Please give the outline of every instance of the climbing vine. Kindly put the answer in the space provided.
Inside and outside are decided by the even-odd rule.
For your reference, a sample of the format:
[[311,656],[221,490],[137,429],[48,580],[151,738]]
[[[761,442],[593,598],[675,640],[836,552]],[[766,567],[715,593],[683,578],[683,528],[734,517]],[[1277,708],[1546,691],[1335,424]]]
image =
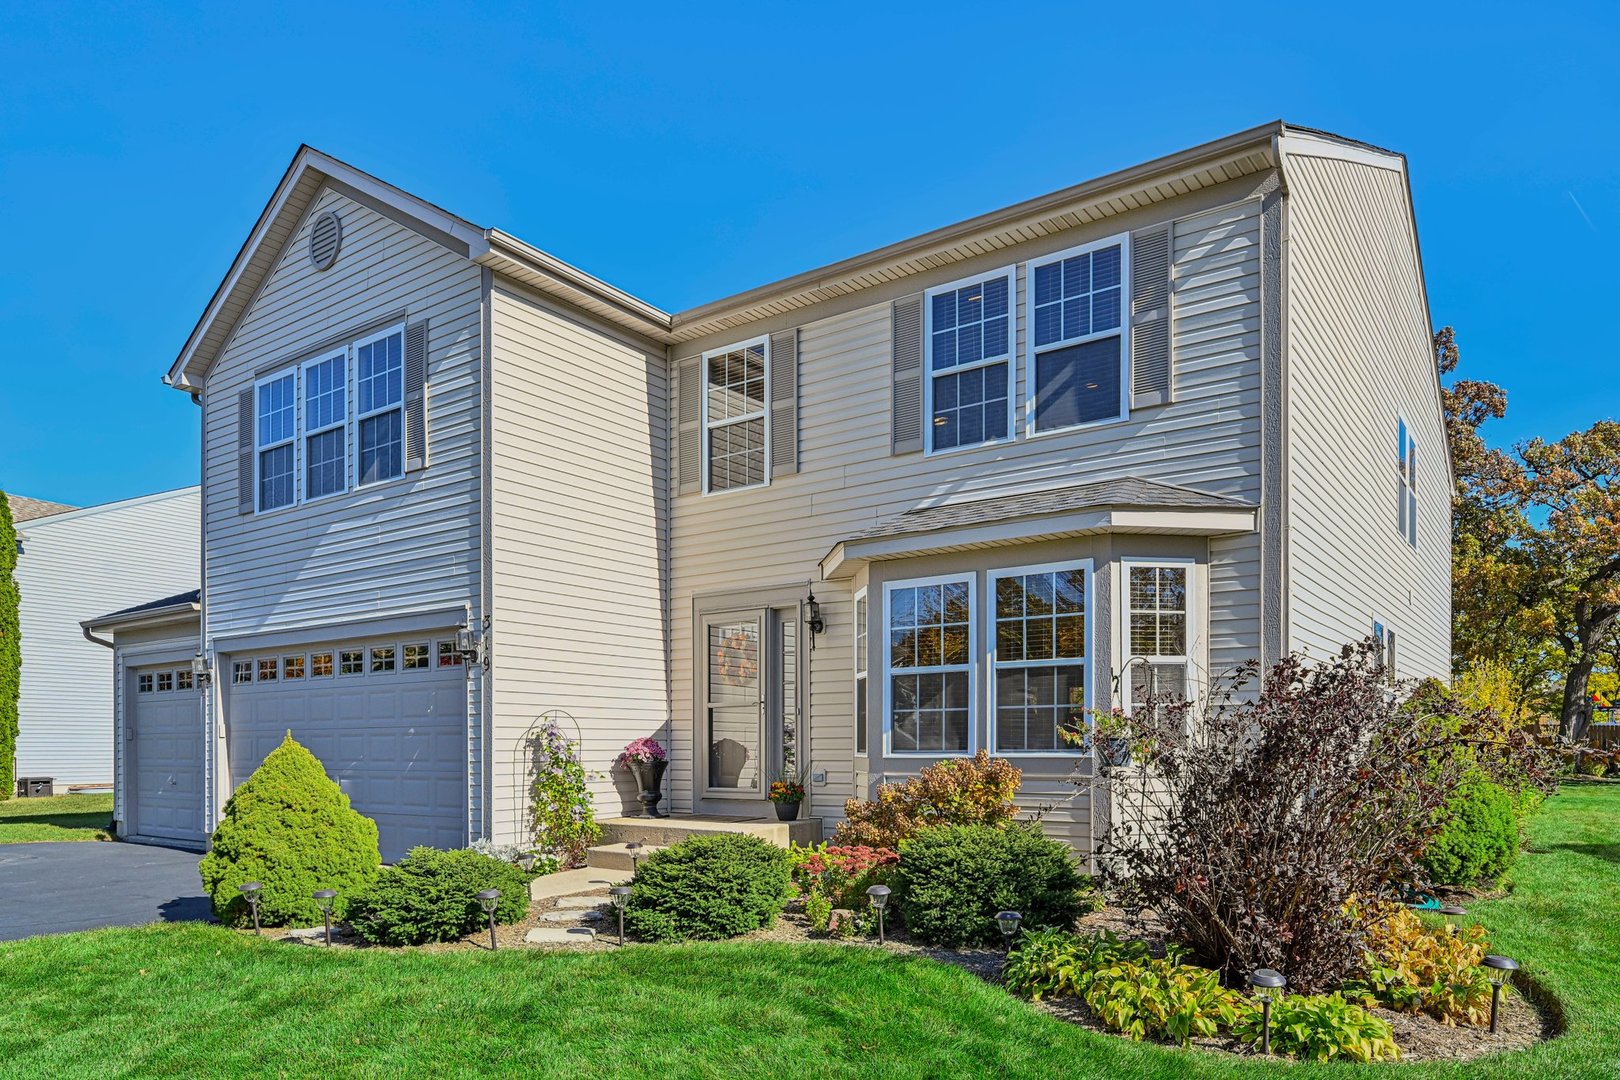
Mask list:
[[599,840],[601,831],[595,820],[593,800],[589,787],[591,775],[581,762],[578,745],[554,724],[539,729],[530,737],[530,755],[535,778],[531,787],[534,834],[538,846],[559,856],[570,864],[582,863],[587,849]]

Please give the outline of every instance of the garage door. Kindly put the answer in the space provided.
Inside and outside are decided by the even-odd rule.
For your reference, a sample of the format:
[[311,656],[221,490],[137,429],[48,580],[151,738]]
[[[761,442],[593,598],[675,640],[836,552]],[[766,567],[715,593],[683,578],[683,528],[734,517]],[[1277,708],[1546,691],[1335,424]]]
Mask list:
[[188,659],[168,665],[134,667],[129,674],[133,691],[126,721],[126,783],[126,815],[128,831],[135,836],[199,843],[203,841],[203,729],[201,696],[193,687],[190,663]]
[[360,811],[378,822],[383,859],[394,862],[413,846],[462,847],[467,843],[466,724],[466,683],[452,630],[440,636],[395,640],[340,641],[251,655],[230,655],[220,669],[228,675],[226,714],[229,764],[233,786],[243,782],[290,730],[294,739],[314,753]]

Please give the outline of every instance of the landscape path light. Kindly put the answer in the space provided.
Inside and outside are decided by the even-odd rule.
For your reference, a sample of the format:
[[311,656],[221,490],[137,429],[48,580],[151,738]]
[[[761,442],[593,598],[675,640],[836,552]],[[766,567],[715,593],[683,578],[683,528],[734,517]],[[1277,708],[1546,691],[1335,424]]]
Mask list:
[[1253,990],[1253,995],[1262,1005],[1262,1053],[1270,1055],[1271,1017],[1271,1003],[1280,996],[1287,984],[1286,978],[1274,969],[1262,968],[1251,971],[1248,980]]
[[520,854],[517,859],[517,863],[522,870],[527,874],[532,872],[537,858],[534,852],[526,852]]
[[632,871],[633,875],[639,872],[639,856],[643,846],[640,842],[632,841],[625,844],[625,847],[632,860]]
[[1014,911],[1000,911],[994,917],[1009,952],[1021,922],[1021,913]]
[[325,928],[325,945],[329,947],[332,943],[332,910],[337,891],[330,889],[322,889],[314,892],[312,896],[323,912]]
[[1459,920],[1467,915],[1467,911],[1462,907],[1455,905],[1445,905],[1438,908],[1438,912],[1443,918],[1447,929],[1457,928]]
[[238,889],[243,895],[251,910],[255,933],[260,935],[259,902],[260,894],[263,887],[262,883],[254,881],[241,884]]
[[478,892],[474,895],[488,915],[491,950],[494,951],[498,948],[496,938],[496,913],[501,895],[500,890],[492,888]]
[[1489,1029],[1491,1034],[1496,1034],[1498,1030],[1499,1004],[1503,989],[1511,980],[1513,972],[1519,970],[1519,964],[1513,959],[1499,955],[1486,955],[1482,962],[1492,986],[1492,998]]
[[891,889],[883,885],[872,885],[867,891],[870,902],[877,915],[880,945],[885,944],[885,927],[884,918],[885,910],[891,894]]
[[610,899],[617,912],[618,922],[618,942],[622,947],[625,943],[625,909],[632,889],[628,886],[616,886],[609,890]]

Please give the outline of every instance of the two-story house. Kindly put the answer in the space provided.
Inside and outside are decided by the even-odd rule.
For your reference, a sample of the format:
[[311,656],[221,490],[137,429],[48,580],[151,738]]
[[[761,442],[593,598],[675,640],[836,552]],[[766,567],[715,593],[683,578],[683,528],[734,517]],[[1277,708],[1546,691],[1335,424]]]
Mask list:
[[[382,830],[384,852],[521,835],[528,803],[525,734],[555,711],[604,775],[627,740],[649,734],[671,743],[670,804],[677,812],[760,815],[773,773],[807,768],[812,814],[829,819],[876,783],[982,747],[1021,765],[1029,805],[1061,802],[1044,823],[1084,848],[1101,825],[1065,781],[1090,761],[1059,734],[1089,707],[1134,706],[1155,688],[1195,694],[1241,662],[1303,650],[1321,656],[1378,631],[1404,676],[1445,675],[1449,661],[1449,470],[1406,165],[1400,154],[1280,122],[1268,124],[681,313],[667,314],[501,231],[475,225],[314,150],[301,149],[167,377],[203,407],[204,574],[199,648],[212,679],[201,696],[200,841],[234,788],[288,729],[314,751]],[[616,813],[628,789],[603,776],[598,801]]]

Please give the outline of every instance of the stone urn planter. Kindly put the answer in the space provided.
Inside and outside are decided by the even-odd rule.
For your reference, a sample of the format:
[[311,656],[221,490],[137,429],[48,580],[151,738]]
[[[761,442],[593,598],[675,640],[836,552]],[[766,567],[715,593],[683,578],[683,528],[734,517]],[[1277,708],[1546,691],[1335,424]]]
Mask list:
[[635,778],[639,789],[638,797],[643,807],[642,816],[656,818],[663,816],[657,808],[662,797],[661,784],[668,765],[667,760],[656,760],[648,762],[630,760],[625,763]]
[[784,822],[790,822],[798,819],[802,801],[774,801],[774,805],[778,819]]

